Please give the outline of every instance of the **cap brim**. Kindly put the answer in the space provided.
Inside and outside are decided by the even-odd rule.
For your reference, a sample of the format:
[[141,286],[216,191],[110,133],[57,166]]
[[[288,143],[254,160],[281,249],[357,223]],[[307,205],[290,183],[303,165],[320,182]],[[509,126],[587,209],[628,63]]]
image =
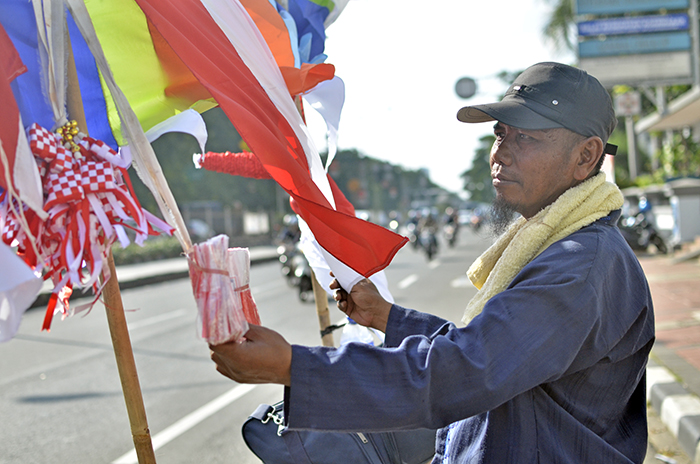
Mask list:
[[461,108],[457,113],[457,117],[460,121],[468,123],[478,123],[490,121],[498,121],[510,126],[525,129],[539,130],[543,129],[560,128],[564,126],[543,116],[522,104],[516,101],[502,101],[495,103],[470,106]]

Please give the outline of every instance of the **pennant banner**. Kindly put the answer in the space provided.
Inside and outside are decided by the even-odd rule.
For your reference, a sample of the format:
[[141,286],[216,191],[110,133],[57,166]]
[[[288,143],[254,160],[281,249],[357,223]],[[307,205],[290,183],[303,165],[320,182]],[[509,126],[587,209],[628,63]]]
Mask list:
[[[298,206],[298,213],[309,225],[320,245],[340,261],[364,276],[369,276],[387,266],[397,251],[405,244],[407,239],[384,228],[336,210],[332,204],[333,198],[341,198],[346,202],[339,190],[323,195],[324,184],[330,186],[329,176],[324,179],[315,178],[312,163],[320,165],[320,158],[305,135],[305,126],[297,112],[296,119],[288,110],[277,108],[286,103],[281,97],[274,102],[239,54],[254,50],[259,54],[250,54],[261,66],[274,65],[267,77],[281,79],[281,75],[266,45],[261,58],[259,50],[264,40],[250,19],[248,24],[240,13],[242,6],[237,2],[205,1],[206,8],[197,0],[184,0],[175,9],[155,0],[137,0],[149,20],[196,77],[212,95],[270,174],[292,197]],[[236,37],[227,36],[219,26],[227,24]],[[211,16],[218,16],[226,20],[218,24]],[[230,39],[240,41],[234,49]],[[287,93],[286,102],[292,103]],[[293,127],[289,119],[296,120]]]

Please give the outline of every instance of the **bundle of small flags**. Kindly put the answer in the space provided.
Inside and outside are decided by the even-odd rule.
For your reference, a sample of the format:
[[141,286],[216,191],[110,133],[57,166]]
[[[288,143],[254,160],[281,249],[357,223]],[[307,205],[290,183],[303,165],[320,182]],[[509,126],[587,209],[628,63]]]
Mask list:
[[199,244],[194,245],[193,249],[188,255],[189,270],[194,294],[198,309],[201,336],[211,344],[219,344],[234,340],[240,340],[248,330],[248,324],[261,324],[256,304],[253,298],[249,285],[250,256],[248,248],[228,248],[228,236],[220,235]]

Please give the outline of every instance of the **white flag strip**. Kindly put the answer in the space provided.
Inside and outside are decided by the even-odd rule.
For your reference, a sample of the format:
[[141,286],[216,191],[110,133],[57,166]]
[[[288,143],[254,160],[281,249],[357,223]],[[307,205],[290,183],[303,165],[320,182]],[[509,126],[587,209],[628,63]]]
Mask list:
[[239,1],[201,0],[203,4],[214,20],[225,34],[243,61],[261,85],[271,100],[290,125],[302,146],[306,155],[312,180],[335,210],[335,203],[329,183],[318,151],[314,144],[307,127],[292,100],[281,72],[267,44],[254,22]]
[[[312,180],[335,209],[335,203],[323,164],[306,126],[291,98],[281,73],[267,44],[245,9],[238,0],[231,2],[225,2],[218,0],[202,0],[203,4],[230,41],[243,61],[257,79],[272,101],[293,129],[304,149],[311,173]],[[329,285],[331,280],[328,272],[332,271],[344,289],[351,290],[355,283],[365,278],[335,258],[319,245],[308,226],[300,219],[303,224],[302,235],[308,244],[303,251],[324,289],[330,293]],[[391,298],[382,272],[376,279],[383,288],[379,291],[387,297]]]
[[25,134],[21,117],[18,120],[17,143],[14,164],[13,183],[17,186],[23,202],[36,213],[40,218],[44,219],[48,217],[47,213],[43,209],[44,202],[41,179],[37,165],[28,143],[26,134]]
[[312,89],[303,95],[305,101],[322,116],[327,125],[327,134],[328,154],[325,167],[326,171],[332,162],[337,152],[338,129],[345,96],[345,89],[344,82],[337,75],[333,79],[321,82]]
[[[344,289],[350,291],[355,284],[364,278],[364,277],[346,265],[335,258],[334,256],[319,245],[308,225],[299,217],[299,224],[301,232],[300,248],[304,254],[313,270],[317,280],[322,287],[330,296],[334,293],[330,288],[330,284],[333,280],[329,273],[332,271],[335,277]],[[394,299],[388,288],[388,282],[383,270],[372,275],[370,279],[376,286],[381,295],[388,301],[393,303]]]
[[34,274],[30,268],[20,259],[10,247],[0,242],[0,282],[0,342],[5,342],[14,337],[19,328],[23,313],[28,309],[37,296],[43,284],[43,280]]

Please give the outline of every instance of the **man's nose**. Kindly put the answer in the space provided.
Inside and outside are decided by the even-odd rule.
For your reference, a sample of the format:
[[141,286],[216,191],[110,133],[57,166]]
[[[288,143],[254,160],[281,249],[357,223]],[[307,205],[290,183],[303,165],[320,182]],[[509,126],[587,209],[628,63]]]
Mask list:
[[511,146],[512,142],[507,134],[499,141],[495,141],[490,154],[491,165],[496,164],[505,165],[509,165],[512,161],[512,157]]

